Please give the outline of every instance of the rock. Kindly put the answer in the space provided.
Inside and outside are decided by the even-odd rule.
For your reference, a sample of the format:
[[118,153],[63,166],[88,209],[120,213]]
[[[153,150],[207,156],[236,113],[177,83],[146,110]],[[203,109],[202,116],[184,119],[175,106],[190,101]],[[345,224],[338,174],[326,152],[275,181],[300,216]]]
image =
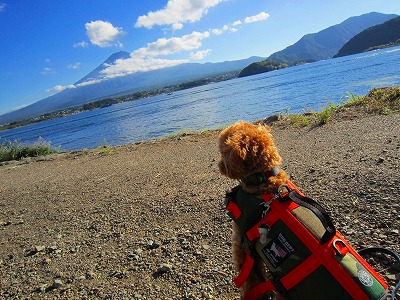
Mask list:
[[58,248],[56,245],[51,245],[53,246],[50,246],[46,249],[48,253],[52,253],[56,251]]
[[276,115],[272,115],[268,117],[265,120],[264,118],[264,123],[272,123],[280,120],[281,118],[281,116],[277,114]]
[[210,246],[206,244],[203,244],[202,247],[204,250],[209,250],[210,248]]
[[52,287],[55,289],[61,288],[64,284],[63,283],[60,279],[55,279],[57,280],[54,280]]
[[12,224],[10,221],[4,221],[0,220],[0,226],[8,226]]
[[160,264],[158,269],[157,272],[160,273],[164,273],[169,272],[172,268],[172,266],[168,264]]
[[122,279],[126,277],[127,276],[123,273],[125,272],[118,271],[114,271],[110,273],[109,276],[112,277],[119,278],[117,279]]
[[134,250],[134,253],[138,255],[139,255],[144,251],[140,248],[138,248]]
[[46,284],[42,284],[38,289],[38,291],[43,293],[46,292],[47,286]]
[[139,260],[139,255],[133,253],[129,253],[131,254],[128,254],[127,259],[130,260]]
[[96,277],[94,276],[96,276],[94,272],[90,270],[88,270],[85,275],[86,275],[87,280],[88,279],[92,279]]
[[42,262],[43,265],[48,265],[52,262],[51,258],[45,258]]
[[154,241],[150,240],[149,242],[148,240],[147,248],[151,250],[156,249],[160,247],[160,244]]

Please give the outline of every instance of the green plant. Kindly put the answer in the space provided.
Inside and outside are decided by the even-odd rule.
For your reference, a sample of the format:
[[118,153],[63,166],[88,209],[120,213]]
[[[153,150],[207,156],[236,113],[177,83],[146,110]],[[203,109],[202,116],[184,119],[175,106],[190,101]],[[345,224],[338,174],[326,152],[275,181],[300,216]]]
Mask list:
[[335,108],[335,107],[332,103],[330,106],[324,109],[320,112],[315,113],[315,115],[317,118],[319,122],[319,124],[326,124],[331,117],[332,116],[332,112]]
[[305,127],[310,125],[311,123],[311,122],[307,116],[303,114],[293,114],[288,116],[289,123],[296,127]]
[[23,158],[30,157],[36,157],[49,155],[54,153],[58,153],[61,151],[58,149],[52,148],[49,142],[44,141],[42,138],[39,138],[38,141],[31,145],[25,145],[18,141],[5,141],[0,144],[0,162],[8,161],[13,160],[19,160]]
[[351,92],[347,92],[348,98],[348,100],[344,102],[341,103],[342,106],[357,106],[362,104],[363,102],[363,96],[356,96],[352,93]]
[[173,134],[172,134],[166,137],[166,139],[174,139],[179,138],[185,136],[196,134],[196,132],[189,130],[182,130],[177,133]]
[[112,146],[111,146],[107,144],[106,144],[101,147],[101,154],[105,155],[109,155],[114,154],[116,153]]

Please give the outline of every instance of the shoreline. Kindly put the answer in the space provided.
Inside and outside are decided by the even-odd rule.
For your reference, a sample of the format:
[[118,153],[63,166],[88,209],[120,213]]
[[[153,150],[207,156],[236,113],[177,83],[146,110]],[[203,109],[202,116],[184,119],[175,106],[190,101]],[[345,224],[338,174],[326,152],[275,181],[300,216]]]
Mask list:
[[[332,104],[319,111],[303,111],[297,114],[281,113],[268,116],[260,120],[253,120],[253,123],[266,123],[264,124],[284,127],[302,127],[323,125],[333,120],[335,122],[342,119],[352,118],[352,115],[365,116],[373,114],[386,114],[397,113],[400,111],[400,107],[397,100],[400,96],[400,86],[389,86],[391,87],[375,88],[371,89],[366,96],[356,96],[350,93],[347,101],[336,105]],[[204,132],[217,131],[220,129],[205,129],[200,131],[186,130],[182,130],[176,133],[161,137],[132,142],[134,144],[157,140],[169,139],[187,135],[188,134],[200,134]],[[106,142],[101,145],[89,149],[101,147],[115,147],[120,145],[110,146]],[[70,149],[60,150],[62,152],[74,151],[87,148],[82,148],[78,149]],[[40,139],[36,143],[40,144],[47,143],[50,148],[50,143]],[[3,145],[0,142],[0,147]],[[56,150],[58,148],[52,148]]]
[[[231,224],[223,206],[225,189],[235,186],[236,182],[220,176],[217,166],[218,157],[217,138],[219,130],[200,135],[186,135],[166,140],[158,140],[112,147],[112,152],[103,152],[101,147],[68,152],[40,159],[29,159],[0,166],[0,242],[0,298],[69,298],[198,299],[239,299],[239,294],[230,281],[236,274],[231,263]],[[373,246],[383,246],[399,252],[400,204],[400,183],[397,175],[400,170],[400,119],[398,113],[387,115],[366,115],[358,111],[346,111],[345,116],[324,125],[295,128],[277,124],[272,126],[272,132],[283,159],[283,167],[300,189],[323,206],[330,213],[335,225],[356,249]],[[395,277],[388,258],[378,256],[367,260],[393,285]]]

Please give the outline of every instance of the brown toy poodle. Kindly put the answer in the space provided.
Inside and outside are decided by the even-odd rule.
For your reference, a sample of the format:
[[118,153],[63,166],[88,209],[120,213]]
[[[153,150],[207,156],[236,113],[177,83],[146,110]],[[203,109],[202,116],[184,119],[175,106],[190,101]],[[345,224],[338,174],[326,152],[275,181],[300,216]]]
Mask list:
[[[268,126],[256,125],[242,121],[240,121],[225,129],[220,133],[219,140],[219,148],[221,156],[218,166],[221,173],[229,178],[239,180],[240,184],[245,192],[259,195],[264,194],[276,193],[279,186],[287,182],[288,176],[284,171],[279,169],[279,167],[282,161],[274,142]],[[256,258],[255,264],[247,281],[240,289],[242,296],[245,296],[255,285],[268,279],[266,267],[260,257]],[[232,258],[237,271],[240,271],[245,259],[245,252],[242,246],[242,237],[243,233],[234,222],[232,243],[233,251]],[[263,174],[265,181],[257,185],[251,184],[247,184],[254,174]],[[284,299],[283,296],[277,295],[274,299]]]

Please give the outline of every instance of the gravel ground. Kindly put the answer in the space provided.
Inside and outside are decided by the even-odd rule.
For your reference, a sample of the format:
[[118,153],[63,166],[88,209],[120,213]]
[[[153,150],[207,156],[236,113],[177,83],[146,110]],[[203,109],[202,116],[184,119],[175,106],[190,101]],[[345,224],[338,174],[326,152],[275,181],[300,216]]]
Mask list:
[[[206,134],[114,147],[111,154],[104,148],[64,153],[49,157],[1,164],[0,172],[0,299],[238,299],[238,293],[230,282],[235,275],[231,262],[230,245],[231,225],[223,206],[225,190],[237,183],[221,177],[217,168],[217,131]],[[330,212],[336,226],[357,249],[372,246],[383,246],[400,252],[400,115],[368,116],[351,114],[320,127],[285,128],[275,125],[272,130],[284,161],[284,167],[301,190],[322,204]],[[393,286],[399,267],[383,256],[368,258]]]

